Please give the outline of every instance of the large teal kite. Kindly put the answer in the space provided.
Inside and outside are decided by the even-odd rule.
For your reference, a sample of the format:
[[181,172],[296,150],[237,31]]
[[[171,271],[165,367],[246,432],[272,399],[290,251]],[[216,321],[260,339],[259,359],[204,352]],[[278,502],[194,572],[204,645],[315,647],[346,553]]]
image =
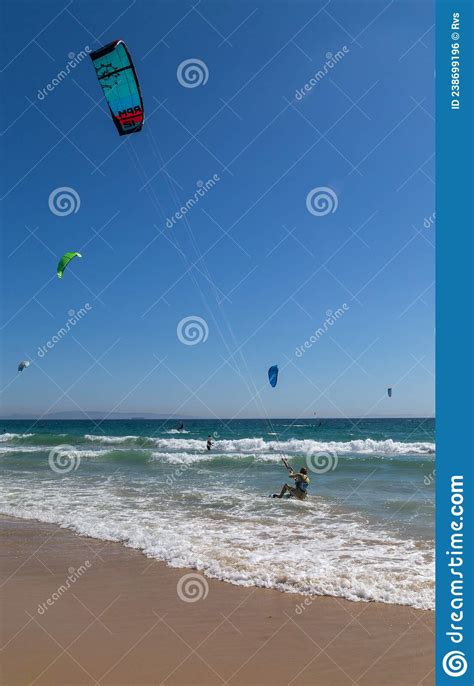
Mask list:
[[120,135],[127,135],[141,130],[144,122],[144,108],[140,88],[134,66],[125,43],[121,40],[116,40],[90,54],[101,86],[108,103],[113,120]]

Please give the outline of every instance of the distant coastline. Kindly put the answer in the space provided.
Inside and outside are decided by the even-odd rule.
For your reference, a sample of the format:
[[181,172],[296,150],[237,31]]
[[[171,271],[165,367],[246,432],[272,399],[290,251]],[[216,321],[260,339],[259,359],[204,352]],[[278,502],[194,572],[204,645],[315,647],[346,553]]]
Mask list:
[[95,411],[81,413],[72,411],[45,415],[35,414],[14,414],[7,416],[0,416],[0,422],[29,420],[46,421],[58,421],[62,420],[73,421],[99,420],[104,421],[148,421],[152,420],[169,421],[185,420],[190,421],[205,421],[226,422],[232,420],[240,420],[244,421],[253,420],[272,421],[277,419],[309,421],[317,419],[318,421],[327,420],[352,420],[356,421],[374,419],[384,420],[388,419],[435,420],[435,415],[424,416],[416,415],[375,415],[360,417],[331,417],[322,415],[305,417],[293,416],[269,417],[222,417],[218,418],[168,414],[164,413],[111,413]]
[[47,421],[54,420],[65,420],[69,421],[84,420],[135,420],[139,421],[158,420],[168,420],[172,421],[181,420],[195,420],[200,418],[187,415],[177,415],[162,413],[119,413],[115,412],[109,413],[106,411],[93,411],[80,413],[76,411],[67,411],[44,415],[31,413],[32,414],[14,414],[7,416],[1,416],[0,421],[31,420]]

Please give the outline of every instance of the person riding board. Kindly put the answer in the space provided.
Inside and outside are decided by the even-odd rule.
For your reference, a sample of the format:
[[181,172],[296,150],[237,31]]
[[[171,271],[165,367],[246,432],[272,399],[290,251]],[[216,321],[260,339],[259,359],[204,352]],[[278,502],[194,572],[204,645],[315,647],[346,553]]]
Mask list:
[[210,451],[213,445],[213,443],[211,435],[209,435],[207,439],[207,443],[206,444],[207,450],[209,450]]
[[289,477],[294,479],[295,483],[295,486],[291,486],[285,483],[282,488],[279,494],[273,494],[272,498],[282,498],[287,492],[292,497],[298,498],[300,500],[306,499],[307,495],[307,491],[310,481],[309,477],[307,475],[307,471],[306,467],[301,467],[299,472],[295,472],[289,465],[285,458],[282,459],[289,473]]

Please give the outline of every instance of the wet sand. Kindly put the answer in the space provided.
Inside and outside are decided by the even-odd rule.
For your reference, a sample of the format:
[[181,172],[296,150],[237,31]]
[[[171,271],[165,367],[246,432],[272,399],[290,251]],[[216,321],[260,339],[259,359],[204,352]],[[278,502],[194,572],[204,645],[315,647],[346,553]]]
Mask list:
[[170,686],[208,686],[228,684],[232,686],[282,685],[309,686],[431,686],[434,682],[434,613],[401,606],[347,601],[328,597],[311,598],[264,589],[240,587],[208,579],[191,570],[173,569],[119,544],[81,537],[54,525],[3,517],[0,523],[2,685],[70,686],[141,686],[159,684]]

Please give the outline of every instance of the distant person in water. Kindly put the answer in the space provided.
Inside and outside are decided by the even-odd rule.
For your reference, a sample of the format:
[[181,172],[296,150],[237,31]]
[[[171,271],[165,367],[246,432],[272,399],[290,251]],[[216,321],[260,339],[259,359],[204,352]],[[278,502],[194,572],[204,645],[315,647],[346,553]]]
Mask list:
[[213,445],[213,443],[211,435],[209,435],[207,439],[207,441],[206,446],[208,451],[210,451]]
[[294,497],[304,501],[307,495],[307,491],[310,481],[307,475],[307,469],[302,466],[299,472],[289,471],[289,477],[294,479],[295,482],[295,486],[291,486],[287,484],[284,484],[279,494],[273,494],[272,498],[282,498],[286,493],[290,493],[290,497]]
[[177,428],[178,431],[182,431],[184,428],[184,423],[180,423]]

